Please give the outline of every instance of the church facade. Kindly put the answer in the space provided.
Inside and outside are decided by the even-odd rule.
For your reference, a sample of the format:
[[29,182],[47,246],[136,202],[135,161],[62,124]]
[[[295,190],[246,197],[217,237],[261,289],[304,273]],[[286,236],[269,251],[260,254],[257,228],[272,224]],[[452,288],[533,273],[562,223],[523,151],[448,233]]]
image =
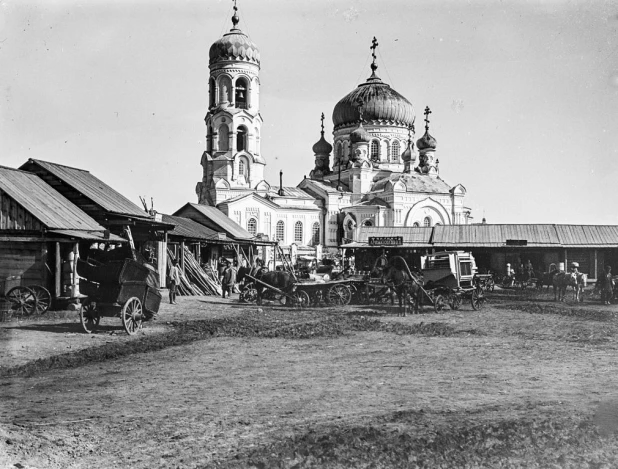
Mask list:
[[425,133],[414,145],[415,112],[411,103],[378,77],[375,50],[378,44],[374,37],[370,77],[338,102],[333,111],[333,145],[325,139],[322,114],[321,138],[312,147],[316,163],[310,174],[295,187],[283,186],[281,174],[278,186],[264,180],[265,159],[260,148],[262,118],[259,111],[260,55],[257,46],[238,27],[239,21],[235,6],[232,29],[212,45],[209,52],[209,105],[205,120],[207,145],[201,159],[203,175],[196,188],[199,203],[216,207],[255,236],[261,234],[284,245],[321,246],[327,251],[354,240],[361,226],[394,227],[469,224],[470,210],[464,206],[465,189],[461,184],[451,186],[439,177],[439,162],[436,156],[437,141],[429,132],[430,108],[425,108]]

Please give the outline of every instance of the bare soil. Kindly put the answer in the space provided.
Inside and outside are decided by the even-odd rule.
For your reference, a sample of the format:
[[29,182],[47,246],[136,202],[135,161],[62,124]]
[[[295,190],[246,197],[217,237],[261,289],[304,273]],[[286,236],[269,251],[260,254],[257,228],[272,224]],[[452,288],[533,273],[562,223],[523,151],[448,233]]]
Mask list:
[[592,300],[582,304],[555,304],[551,293],[496,291],[481,311],[473,311],[469,304],[438,314],[426,306],[420,315],[397,317],[395,308],[380,306],[291,310],[278,306],[258,307],[212,297],[185,297],[176,305],[163,304],[157,321],[146,323],[142,332],[132,337],[125,334],[118,318],[103,318],[100,330],[90,336],[82,332],[77,313],[0,324],[0,467],[49,468],[338,467],[502,467],[609,468],[618,466],[618,398],[616,306],[604,306]]

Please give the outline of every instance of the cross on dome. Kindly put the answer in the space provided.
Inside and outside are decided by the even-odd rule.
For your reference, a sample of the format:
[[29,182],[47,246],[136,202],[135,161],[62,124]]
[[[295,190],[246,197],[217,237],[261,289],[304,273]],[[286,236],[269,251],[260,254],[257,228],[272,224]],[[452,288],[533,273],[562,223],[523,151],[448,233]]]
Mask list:
[[322,136],[324,133],[324,122],[325,116],[323,112],[322,111],[321,118],[321,130]]
[[239,22],[239,18],[237,14],[237,9],[238,11],[237,4],[237,0],[233,0],[234,4],[233,9],[234,10],[234,14],[232,17],[232,22],[235,30]]
[[429,121],[429,114],[433,113],[427,105],[424,111],[425,118],[424,120],[426,124],[425,125],[425,130],[428,131],[430,119]]
[[375,36],[374,36],[372,40],[372,46],[371,44],[370,48],[372,51],[372,56],[373,60],[371,65],[372,73],[374,74],[378,67],[376,63],[376,57],[375,53],[376,49],[379,45]]

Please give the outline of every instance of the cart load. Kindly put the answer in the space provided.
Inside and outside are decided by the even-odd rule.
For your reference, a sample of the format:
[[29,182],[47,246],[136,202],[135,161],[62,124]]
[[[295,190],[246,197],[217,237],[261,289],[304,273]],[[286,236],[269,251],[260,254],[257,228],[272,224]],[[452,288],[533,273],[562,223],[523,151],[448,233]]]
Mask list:
[[93,261],[86,261],[79,259],[77,265],[77,272],[82,278],[80,282],[80,291],[88,297],[83,303],[80,314],[80,318],[85,331],[90,333],[98,326],[101,317],[120,317],[126,332],[131,335],[137,332],[142,326],[142,322],[150,320],[155,316],[159,309],[162,296],[159,290],[159,278],[157,273],[151,265],[141,263],[132,259],[113,261],[98,264]]

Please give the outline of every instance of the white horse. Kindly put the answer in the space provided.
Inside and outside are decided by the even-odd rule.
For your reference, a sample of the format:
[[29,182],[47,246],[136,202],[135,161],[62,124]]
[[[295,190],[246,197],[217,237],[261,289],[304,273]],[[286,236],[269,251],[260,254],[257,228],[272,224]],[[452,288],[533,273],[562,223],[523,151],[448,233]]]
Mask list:
[[555,297],[555,301],[565,301],[566,292],[567,286],[572,286],[574,289],[574,301],[579,302],[583,302],[583,293],[584,289],[587,285],[587,274],[576,272],[564,273],[566,272],[562,272],[553,276],[553,285]]

